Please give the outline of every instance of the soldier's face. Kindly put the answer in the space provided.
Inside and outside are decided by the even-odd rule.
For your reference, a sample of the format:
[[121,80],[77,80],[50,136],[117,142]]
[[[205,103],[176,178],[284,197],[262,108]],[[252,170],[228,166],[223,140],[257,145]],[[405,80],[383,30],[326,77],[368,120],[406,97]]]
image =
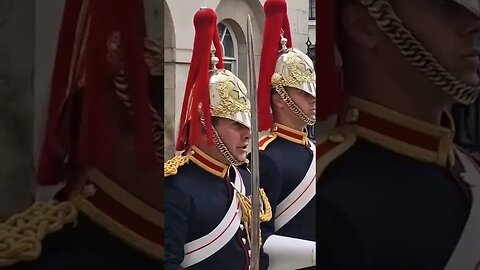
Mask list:
[[285,88],[288,94],[294,102],[310,119],[316,119],[316,98],[305,92],[300,90],[288,87]]
[[247,156],[247,150],[251,134],[250,129],[247,127],[235,121],[228,119],[219,117],[215,127],[220,137],[231,153],[238,161],[242,161],[246,160]]
[[480,19],[465,8],[452,0],[425,0],[405,1],[391,1],[395,11],[405,25],[449,71],[463,81],[470,84],[479,84],[480,80],[479,72],[480,66]]

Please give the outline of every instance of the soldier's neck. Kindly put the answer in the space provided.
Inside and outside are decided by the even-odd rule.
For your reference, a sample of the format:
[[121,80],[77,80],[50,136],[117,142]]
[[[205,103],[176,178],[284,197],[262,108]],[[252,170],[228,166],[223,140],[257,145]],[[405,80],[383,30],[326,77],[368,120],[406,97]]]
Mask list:
[[302,131],[304,131],[306,127],[306,124],[302,121],[295,121],[286,117],[278,117],[278,116],[273,118],[273,122],[276,123],[286,126],[295,130]]
[[218,149],[216,146],[217,145],[209,145],[205,142],[201,142],[200,144],[196,146],[198,148],[206,154],[216,160],[224,164],[230,164],[230,163],[225,157]]
[[452,102],[449,97],[440,90],[435,88],[427,81],[420,80],[407,82],[402,82],[396,81],[386,74],[376,70],[373,74],[369,74],[369,71],[364,69],[362,74],[358,74],[352,76],[346,75],[345,87],[348,94],[376,103],[413,118],[436,125],[440,124],[443,111],[450,106]]

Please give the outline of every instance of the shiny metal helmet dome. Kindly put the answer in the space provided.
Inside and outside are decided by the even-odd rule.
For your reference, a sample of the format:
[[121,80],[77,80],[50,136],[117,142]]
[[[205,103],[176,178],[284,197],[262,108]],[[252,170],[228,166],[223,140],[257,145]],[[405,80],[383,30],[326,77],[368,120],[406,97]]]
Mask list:
[[225,69],[214,69],[209,72],[210,77],[209,84],[210,103],[211,115],[214,117],[221,117],[235,121],[251,129],[251,108],[246,87],[242,81],[230,71]]
[[282,50],[282,54],[278,58],[275,65],[275,71],[271,78],[272,87],[290,87],[304,91],[316,98],[316,76],[313,62],[306,54],[295,48],[286,49],[286,47]]

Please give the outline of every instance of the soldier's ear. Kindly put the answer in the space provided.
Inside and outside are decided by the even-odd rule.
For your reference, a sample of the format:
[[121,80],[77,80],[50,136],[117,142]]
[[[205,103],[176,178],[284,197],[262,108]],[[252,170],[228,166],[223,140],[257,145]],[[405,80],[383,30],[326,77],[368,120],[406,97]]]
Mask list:
[[374,20],[371,17],[365,7],[356,1],[349,1],[343,8],[340,14],[341,18],[342,28],[344,32],[345,37],[347,38],[347,42],[353,42],[365,49],[372,49],[376,48],[378,41],[378,35],[379,31]]

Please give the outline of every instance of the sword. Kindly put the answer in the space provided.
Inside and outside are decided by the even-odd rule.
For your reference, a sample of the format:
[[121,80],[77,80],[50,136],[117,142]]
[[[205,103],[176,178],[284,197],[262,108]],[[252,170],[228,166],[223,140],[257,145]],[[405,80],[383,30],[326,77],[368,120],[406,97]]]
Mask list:
[[259,270],[260,242],[260,222],[259,217],[260,213],[259,170],[258,139],[259,141],[258,135],[257,110],[258,112],[257,103],[257,87],[255,67],[254,44],[251,18],[248,14],[247,23],[247,65],[249,89],[249,95],[251,106],[251,179],[252,201],[251,199],[252,206],[251,229],[250,236],[251,234],[251,248],[250,269],[255,270]]

